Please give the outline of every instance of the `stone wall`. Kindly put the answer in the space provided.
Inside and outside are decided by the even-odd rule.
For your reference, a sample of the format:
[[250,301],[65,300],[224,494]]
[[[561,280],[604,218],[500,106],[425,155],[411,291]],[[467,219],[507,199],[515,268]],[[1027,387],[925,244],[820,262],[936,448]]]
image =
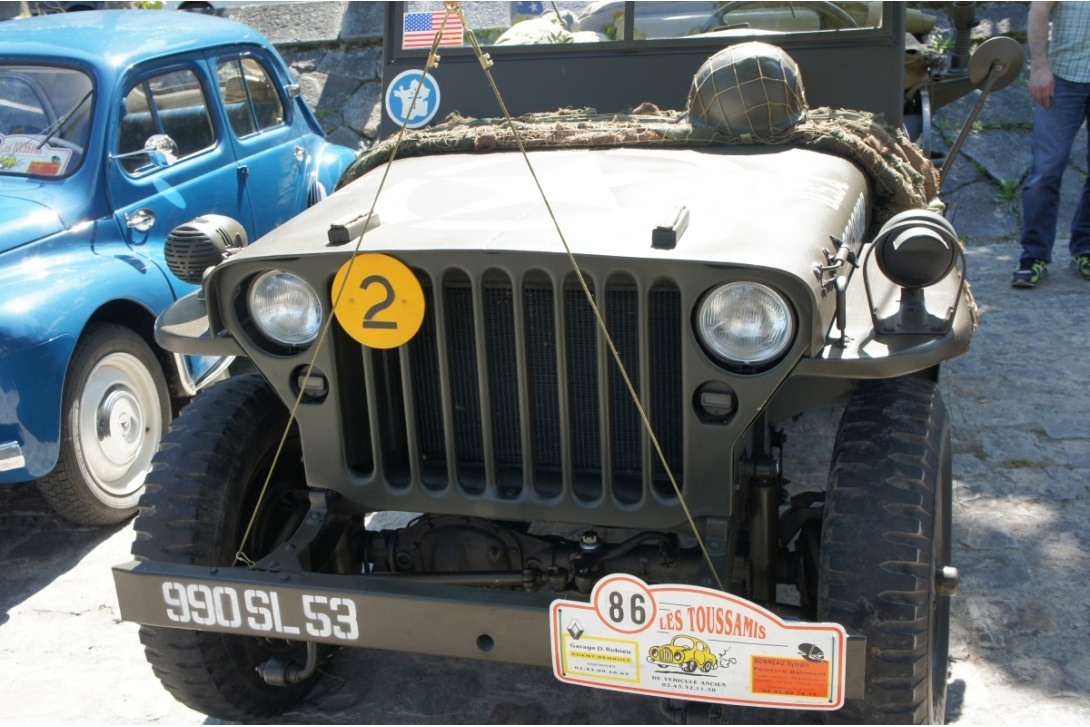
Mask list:
[[[379,131],[380,117],[383,18],[384,2],[341,2],[211,3],[217,6],[216,14],[247,24],[265,35],[280,51],[296,76],[306,100],[316,112],[331,141],[353,148],[368,147],[375,139]],[[4,0],[0,2],[0,20],[15,18],[24,10],[20,2]],[[106,2],[108,8],[132,7],[133,2]],[[163,10],[149,10],[148,12],[174,12]]]

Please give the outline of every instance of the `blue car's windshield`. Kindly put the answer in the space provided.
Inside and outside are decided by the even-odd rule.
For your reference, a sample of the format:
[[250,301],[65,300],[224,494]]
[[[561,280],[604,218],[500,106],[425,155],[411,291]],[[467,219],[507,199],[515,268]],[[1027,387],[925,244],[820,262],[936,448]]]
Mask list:
[[89,75],[75,69],[23,64],[0,64],[0,174],[48,177],[62,177],[73,173],[81,164],[90,134],[93,88]]

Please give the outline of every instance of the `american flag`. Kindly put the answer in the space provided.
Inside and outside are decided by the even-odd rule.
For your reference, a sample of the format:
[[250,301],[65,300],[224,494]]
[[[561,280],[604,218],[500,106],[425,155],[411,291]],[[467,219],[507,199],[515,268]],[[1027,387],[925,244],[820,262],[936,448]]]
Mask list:
[[403,49],[426,47],[430,48],[439,29],[443,26],[443,31],[439,44],[441,46],[463,46],[463,26],[460,19],[456,13],[451,12],[444,27],[442,22],[446,11],[408,13],[404,14],[403,33]]

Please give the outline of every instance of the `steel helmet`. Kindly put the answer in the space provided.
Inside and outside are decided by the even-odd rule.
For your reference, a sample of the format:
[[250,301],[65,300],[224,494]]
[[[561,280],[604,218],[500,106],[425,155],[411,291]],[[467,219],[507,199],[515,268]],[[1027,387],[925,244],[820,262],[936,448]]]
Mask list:
[[795,61],[782,49],[763,42],[747,42],[726,47],[707,59],[694,76],[688,100],[690,124],[705,127],[736,137],[760,139],[775,138],[795,128],[806,117],[806,102],[801,76]]

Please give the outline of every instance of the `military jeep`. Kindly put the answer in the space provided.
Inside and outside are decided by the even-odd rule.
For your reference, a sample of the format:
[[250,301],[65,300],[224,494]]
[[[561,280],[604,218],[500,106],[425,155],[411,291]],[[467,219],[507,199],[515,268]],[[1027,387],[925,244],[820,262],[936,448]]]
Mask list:
[[[660,697],[673,718],[711,717],[724,705],[820,710],[832,721],[941,722],[945,713],[950,605],[958,580],[951,559],[951,425],[937,385],[941,363],[966,351],[977,323],[959,239],[941,213],[940,172],[926,146],[932,111],[976,87],[995,88],[1014,61],[995,51],[968,53],[972,9],[954,4],[955,52],[948,66],[917,43],[933,19],[894,3],[627,3],[602,3],[498,24],[486,15],[507,4],[390,4],[386,20],[384,121],[392,134],[358,159],[332,196],[247,248],[232,247],[213,234],[178,253],[188,269],[206,269],[202,289],[170,307],[157,321],[157,341],[177,353],[234,356],[252,368],[196,396],[175,422],[148,477],[131,562],[114,568],[122,616],[138,623],[156,676],[185,705],[222,719],[249,720],[278,715],[303,698],[339,647],[360,647],[548,666],[562,682]],[[782,423],[836,399],[846,401],[825,488],[789,487]]]

